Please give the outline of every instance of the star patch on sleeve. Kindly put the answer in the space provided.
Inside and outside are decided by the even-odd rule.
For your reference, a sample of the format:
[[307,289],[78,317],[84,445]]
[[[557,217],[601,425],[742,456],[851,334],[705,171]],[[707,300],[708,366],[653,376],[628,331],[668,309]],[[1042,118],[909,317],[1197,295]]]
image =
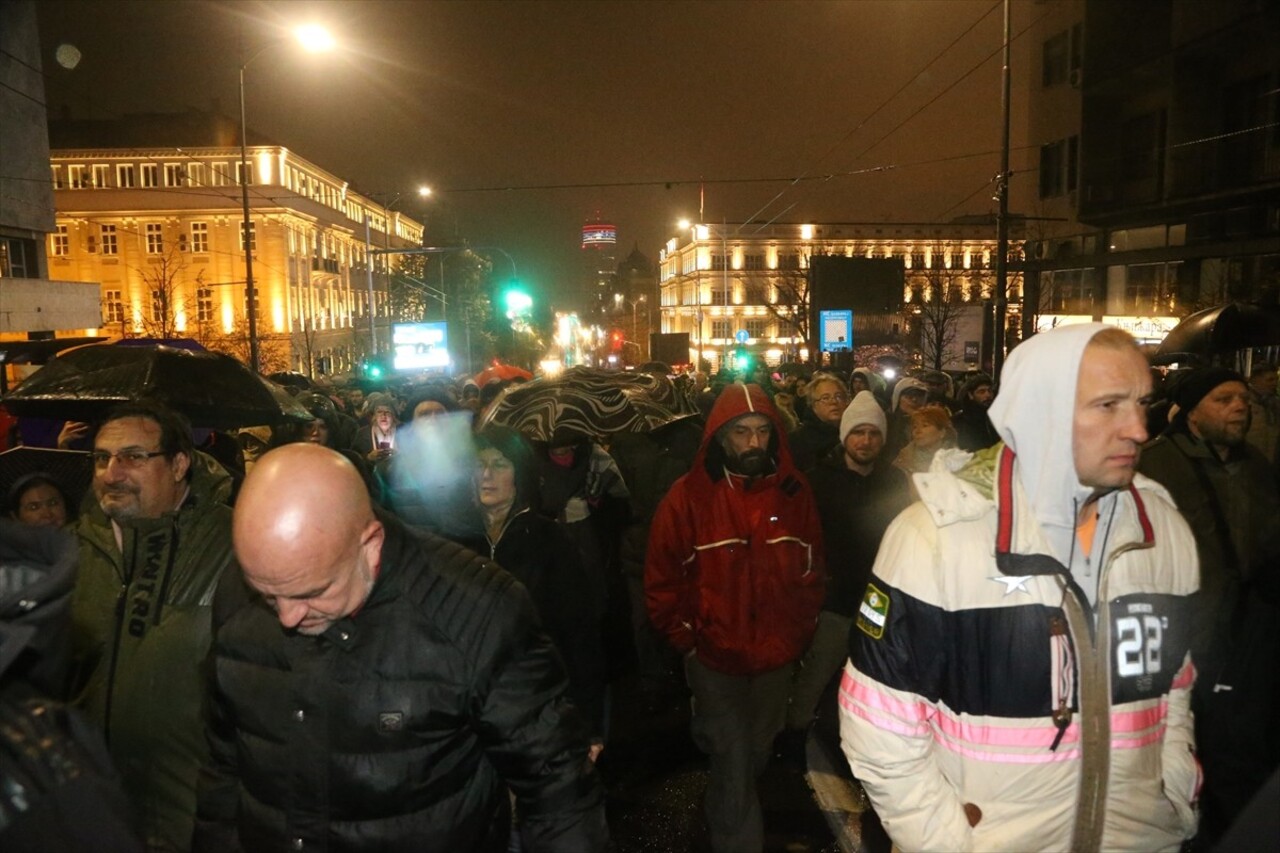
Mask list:
[[890,600],[888,595],[876,587],[874,583],[869,583],[858,613],[856,624],[858,628],[873,639],[881,639],[883,635],[890,605]]

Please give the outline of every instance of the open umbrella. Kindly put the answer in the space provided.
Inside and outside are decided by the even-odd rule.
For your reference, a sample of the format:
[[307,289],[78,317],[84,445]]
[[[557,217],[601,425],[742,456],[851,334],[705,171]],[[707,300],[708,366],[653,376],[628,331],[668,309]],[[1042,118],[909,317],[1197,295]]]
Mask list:
[[49,362],[3,400],[10,413],[24,416],[93,422],[116,404],[140,397],[154,398],[185,415],[197,427],[219,429],[312,420],[310,413],[282,389],[260,377],[230,356],[209,352],[196,352],[163,346],[141,347],[90,345],[64,352]]
[[1170,331],[1153,356],[1153,363],[1166,364],[1181,361],[1205,361],[1216,355],[1221,355],[1248,348],[1280,345],[1280,306],[1245,303],[1231,303],[1196,312],[1186,317]]
[[517,378],[527,380],[533,379],[533,375],[528,371],[513,365],[501,363],[497,363],[490,366],[475,375],[474,380],[477,385],[481,387],[491,381],[499,380],[503,381]]
[[667,377],[642,373],[623,373],[574,367],[552,379],[541,379],[507,388],[494,401],[481,422],[481,426],[494,423],[518,429],[534,440],[551,441],[553,436],[584,435],[600,439],[622,432],[646,432],[696,414],[696,409]]

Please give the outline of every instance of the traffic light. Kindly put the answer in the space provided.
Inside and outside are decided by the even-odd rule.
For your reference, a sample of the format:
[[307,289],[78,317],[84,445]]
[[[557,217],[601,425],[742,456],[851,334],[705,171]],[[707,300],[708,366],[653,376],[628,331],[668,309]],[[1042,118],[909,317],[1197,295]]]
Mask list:
[[503,292],[503,302],[506,309],[506,316],[513,319],[517,316],[528,312],[532,307],[532,298],[526,291],[517,284],[512,284]]
[[610,335],[610,339],[611,349],[614,351],[620,351],[623,347],[624,339],[624,335],[622,331],[617,329],[613,329]]
[[745,347],[739,346],[734,349],[732,356],[732,368],[737,372],[744,374],[751,372],[753,360],[751,354]]
[[383,378],[385,371],[384,367],[379,361],[372,359],[367,359],[361,363],[361,370],[365,378],[375,380]]

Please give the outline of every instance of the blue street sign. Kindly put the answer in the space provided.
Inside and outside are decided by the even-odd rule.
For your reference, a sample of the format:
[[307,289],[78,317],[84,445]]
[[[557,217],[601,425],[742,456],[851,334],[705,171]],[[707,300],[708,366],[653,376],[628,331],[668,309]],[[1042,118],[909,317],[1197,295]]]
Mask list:
[[749,333],[744,329],[739,329],[735,334],[735,341],[740,344],[746,344],[749,339]]

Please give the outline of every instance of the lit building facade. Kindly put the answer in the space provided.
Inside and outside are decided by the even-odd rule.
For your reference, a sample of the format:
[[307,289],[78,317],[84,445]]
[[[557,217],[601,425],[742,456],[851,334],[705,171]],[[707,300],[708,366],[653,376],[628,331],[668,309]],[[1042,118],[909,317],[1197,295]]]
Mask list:
[[616,226],[602,220],[598,212],[594,218],[585,222],[582,228],[581,252],[582,256],[582,305],[580,311],[584,317],[600,318],[612,308],[611,298],[616,289],[617,274],[616,267],[616,253],[617,231]]
[[[242,223],[239,147],[54,149],[50,154],[57,222],[48,245],[50,273],[64,279],[101,282],[101,321],[94,334],[190,338],[248,360],[245,259],[240,238]],[[371,316],[380,351],[390,345],[387,257],[369,251],[421,246],[422,224],[352,190],[345,181],[279,145],[253,145],[248,149],[251,222],[248,239],[252,250],[262,371],[291,369],[310,374],[346,372],[370,353]]]
[[[694,225],[668,241],[658,257],[662,333],[689,333],[692,364],[697,355],[715,371],[732,348],[743,345],[772,366],[789,359],[808,360],[817,341],[809,313],[810,261],[817,255],[896,259],[901,262],[904,282],[900,313],[884,317],[885,325],[908,352],[919,349],[912,322],[936,296],[954,307],[956,347],[945,362],[949,370],[978,365],[978,356],[966,360],[965,343],[981,339],[984,316],[995,285],[996,234],[994,224],[986,219],[976,223],[859,223],[746,225]],[[1010,327],[1018,327],[1022,280],[1016,272],[1009,272]],[[1010,257],[1019,257],[1021,239],[1010,241]]]

